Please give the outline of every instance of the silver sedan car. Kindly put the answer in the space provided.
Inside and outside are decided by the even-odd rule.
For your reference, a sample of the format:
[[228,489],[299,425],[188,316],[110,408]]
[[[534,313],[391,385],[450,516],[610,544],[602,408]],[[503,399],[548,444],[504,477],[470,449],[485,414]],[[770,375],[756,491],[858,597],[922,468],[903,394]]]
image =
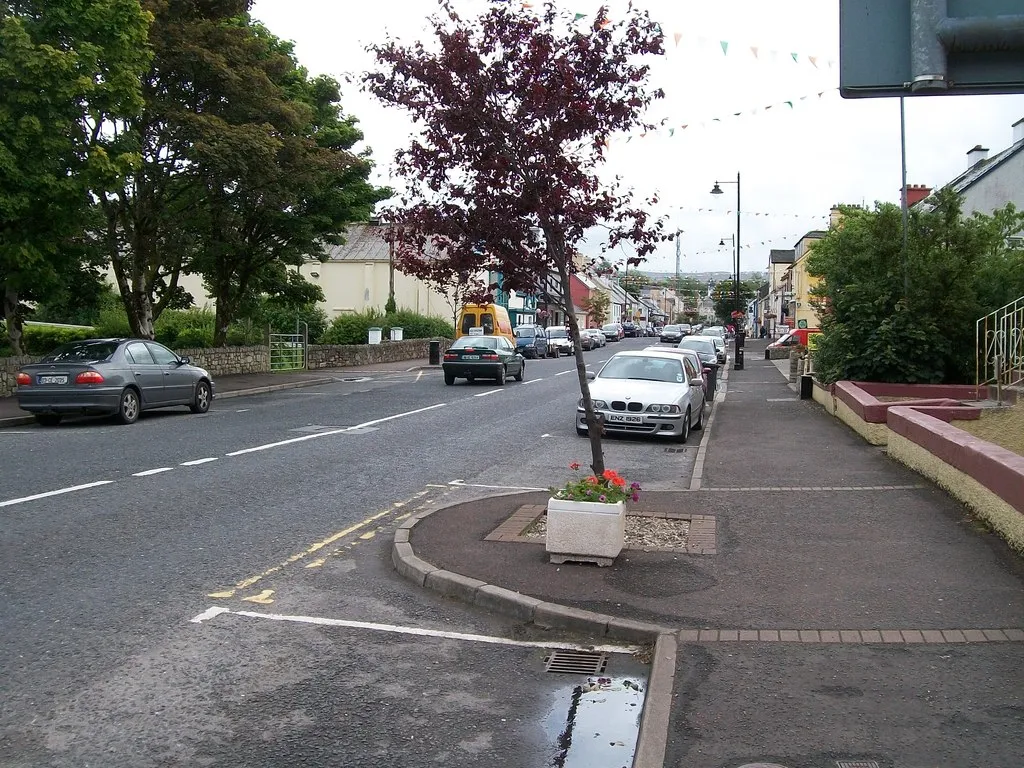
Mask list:
[[[702,375],[689,358],[675,353],[650,350],[621,352],[611,357],[598,373],[589,372],[591,398],[606,431],[610,433],[664,436],[685,443],[692,429],[702,429],[705,400]],[[576,431],[580,436],[589,434],[582,397],[577,406]]]
[[209,373],[156,342],[140,339],[116,338],[83,340],[64,344],[34,364],[24,366],[16,375],[16,396],[20,407],[33,414],[39,423],[45,426],[56,426],[64,416],[99,414],[116,415],[123,424],[134,424],[143,410],[173,406],[188,406],[193,413],[206,413],[214,396],[214,383]]

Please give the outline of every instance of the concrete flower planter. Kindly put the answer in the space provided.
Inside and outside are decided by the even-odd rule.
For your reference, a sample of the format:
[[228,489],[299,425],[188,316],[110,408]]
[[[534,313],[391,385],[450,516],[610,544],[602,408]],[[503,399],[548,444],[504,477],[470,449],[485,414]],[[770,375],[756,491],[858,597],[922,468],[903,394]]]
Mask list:
[[624,547],[625,510],[623,502],[599,503],[550,498],[548,502],[546,530],[546,549],[552,563],[579,562],[589,562],[609,567]]

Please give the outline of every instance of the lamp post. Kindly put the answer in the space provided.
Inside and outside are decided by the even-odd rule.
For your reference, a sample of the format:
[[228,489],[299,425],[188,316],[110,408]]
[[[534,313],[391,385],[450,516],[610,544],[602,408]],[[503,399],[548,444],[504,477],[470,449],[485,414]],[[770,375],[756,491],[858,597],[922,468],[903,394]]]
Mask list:
[[[736,181],[715,181],[711,194],[719,195],[724,194],[720,184],[735,184],[737,188],[736,215],[735,260],[734,285],[734,304],[737,311],[742,311],[740,304],[740,261],[741,239],[741,174],[737,172]],[[737,327],[734,337],[734,369],[743,370],[742,337],[743,332]]]

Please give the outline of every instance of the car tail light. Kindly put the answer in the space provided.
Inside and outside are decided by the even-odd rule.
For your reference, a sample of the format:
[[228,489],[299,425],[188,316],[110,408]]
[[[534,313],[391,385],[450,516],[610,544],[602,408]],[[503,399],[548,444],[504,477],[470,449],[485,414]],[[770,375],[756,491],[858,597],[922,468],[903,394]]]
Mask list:
[[16,384],[19,386],[26,386],[31,385],[32,379],[30,375],[23,372],[19,372],[16,376]]
[[481,360],[492,361],[498,361],[500,357],[496,354],[485,354],[481,356]]
[[443,359],[446,361],[453,361],[458,359],[458,355],[454,353],[448,353],[446,352]]
[[99,373],[95,371],[85,371],[77,375],[75,379],[75,384],[99,384],[104,382],[103,376]]

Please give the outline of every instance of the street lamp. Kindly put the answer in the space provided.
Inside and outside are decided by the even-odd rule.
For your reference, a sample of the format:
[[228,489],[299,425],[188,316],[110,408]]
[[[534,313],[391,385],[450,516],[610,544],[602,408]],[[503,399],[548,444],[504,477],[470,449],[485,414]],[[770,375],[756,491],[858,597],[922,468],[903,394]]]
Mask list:
[[[737,311],[742,311],[740,305],[740,260],[741,238],[741,178],[738,171],[735,181],[715,181],[711,194],[718,195],[724,194],[720,184],[735,184],[737,188],[736,215],[735,256],[734,289],[734,303]],[[743,369],[742,350],[742,331],[737,327],[734,338],[734,369]]]

